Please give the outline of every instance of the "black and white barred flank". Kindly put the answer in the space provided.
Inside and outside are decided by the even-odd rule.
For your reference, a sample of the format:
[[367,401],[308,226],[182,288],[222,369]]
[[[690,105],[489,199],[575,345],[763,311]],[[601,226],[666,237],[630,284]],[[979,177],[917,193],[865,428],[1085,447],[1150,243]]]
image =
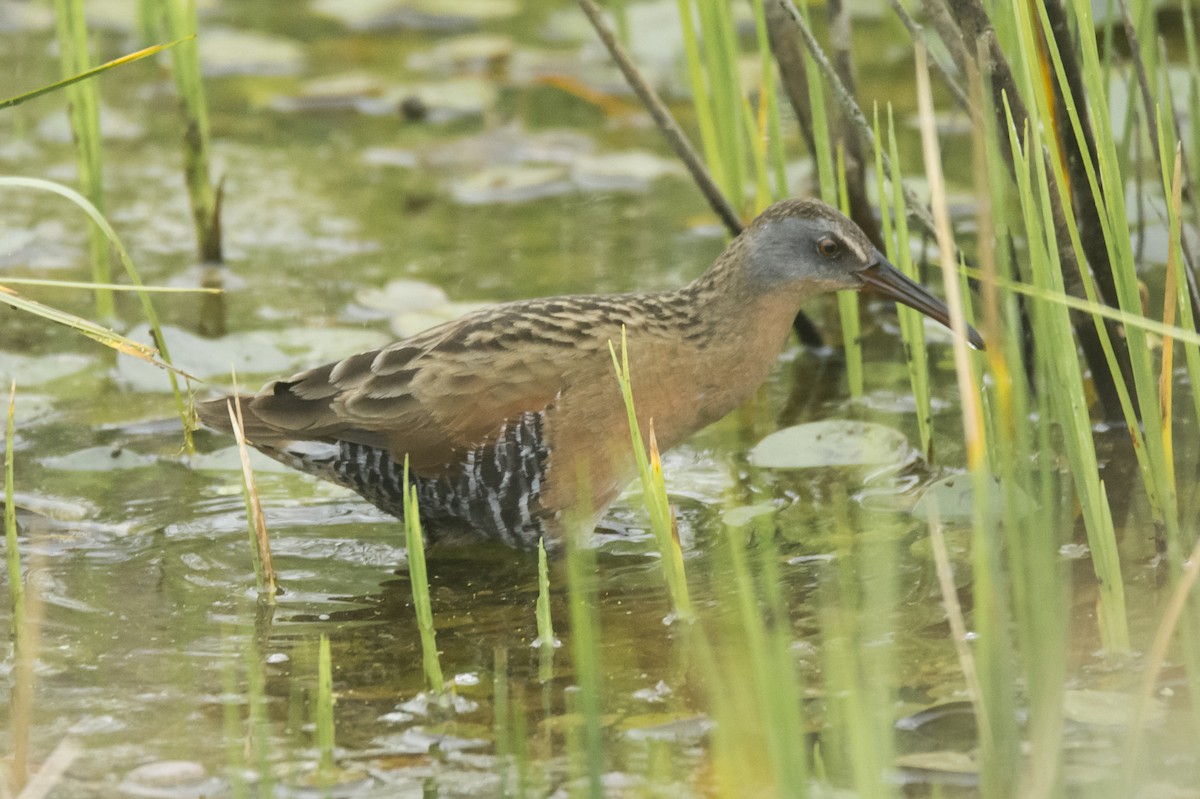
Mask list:
[[[410,476],[410,482],[417,487],[422,524],[430,542],[450,531],[464,531],[477,537],[495,539],[515,548],[533,548],[545,533],[545,514],[538,502],[545,480],[546,467],[550,451],[543,437],[543,413],[527,412],[502,426],[497,440],[467,453],[463,464],[449,475],[433,478]],[[382,510],[403,520],[403,466],[385,449],[344,441],[331,444],[300,442],[279,452],[277,457],[296,468],[351,489]]]

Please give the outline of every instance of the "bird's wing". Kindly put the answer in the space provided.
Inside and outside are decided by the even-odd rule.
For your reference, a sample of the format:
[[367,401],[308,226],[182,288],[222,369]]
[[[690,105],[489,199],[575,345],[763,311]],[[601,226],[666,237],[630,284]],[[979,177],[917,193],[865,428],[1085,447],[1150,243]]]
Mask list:
[[606,338],[600,338],[585,306],[561,301],[550,310],[526,302],[486,309],[377,350],[365,352],[270,383],[243,408],[248,408],[258,432],[274,431],[279,439],[342,440],[387,448],[398,461],[407,455],[416,474],[433,474],[465,457],[466,452],[484,445],[502,429],[506,421],[527,412],[542,413],[581,376],[607,366],[588,355],[606,354]]

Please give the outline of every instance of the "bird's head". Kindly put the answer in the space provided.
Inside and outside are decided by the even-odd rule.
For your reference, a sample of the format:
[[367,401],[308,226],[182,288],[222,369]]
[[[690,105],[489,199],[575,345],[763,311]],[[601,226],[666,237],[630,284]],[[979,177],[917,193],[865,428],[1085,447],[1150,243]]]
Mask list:
[[[943,302],[895,268],[853,221],[819,200],[793,200],[775,203],[757,217],[743,233],[746,275],[756,290],[764,292],[796,291],[803,296],[841,290],[865,291],[904,304],[949,327],[949,311]],[[985,344],[978,332],[968,326],[968,339],[975,348],[982,349]]]

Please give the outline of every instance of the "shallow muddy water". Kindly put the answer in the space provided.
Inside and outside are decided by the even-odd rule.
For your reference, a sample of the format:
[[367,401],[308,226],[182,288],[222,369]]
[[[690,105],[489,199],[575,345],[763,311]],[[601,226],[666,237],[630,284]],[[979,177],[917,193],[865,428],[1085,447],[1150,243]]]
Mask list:
[[[561,646],[549,660],[535,647],[536,558],[494,547],[433,550],[429,563],[434,621],[454,705],[438,709],[426,693],[401,527],[349,493],[256,458],[256,472],[283,592],[273,608],[257,600],[236,451],[228,438],[200,430],[187,457],[164,375],[29,315],[0,312],[0,379],[17,382],[15,464],[23,563],[41,612],[31,736],[35,764],[66,738],[82,747],[53,797],[238,795],[264,757],[273,766],[277,795],[317,795],[312,711],[319,635],[332,641],[338,773],[333,793],[346,796],[493,796],[524,780],[530,795],[563,795],[580,774],[576,695],[564,563],[551,563],[552,609]],[[177,365],[204,379],[198,397],[229,390],[231,365],[243,387],[409,334],[481,303],[565,293],[647,290],[676,286],[702,272],[725,244],[719,225],[619,82],[572,2],[247,4],[216,0],[201,4],[201,38],[218,168],[225,179],[226,336],[200,337],[201,300],[188,294],[155,297]],[[825,735],[830,612],[858,612],[837,572],[869,576],[873,556],[890,564],[896,603],[878,641],[891,658],[898,751],[966,753],[965,769],[935,758],[896,772],[896,780],[971,787],[974,728],[957,712],[966,696],[938,588],[919,501],[931,486],[962,472],[961,425],[947,337],[930,327],[936,463],[927,465],[907,442],[881,465],[772,470],[753,467],[748,452],[773,430],[827,418],[881,424],[914,443],[918,432],[893,314],[868,305],[866,396],[852,401],[837,357],[790,346],[755,400],[664,457],[695,601],[719,632],[734,627],[724,514],[732,507],[765,506],[773,516],[779,576],[811,733]],[[664,622],[671,608],[639,496],[627,494],[604,519],[595,546],[607,791],[615,796],[710,794],[711,693],[696,676],[685,631]],[[107,212],[149,284],[192,286],[200,279],[180,161],[174,91],[163,65],[147,59],[101,77]],[[1063,534],[1076,607],[1066,648],[1074,700],[1068,782],[1083,789],[1111,778],[1137,673],[1099,651],[1092,575],[1081,530]],[[86,225],[71,205],[47,195],[7,189],[0,200],[0,284],[7,277],[86,278]],[[1146,509],[1120,495],[1136,470],[1123,432],[1098,432],[1123,545],[1135,648],[1146,645],[1161,608]],[[63,98],[53,95],[0,113],[0,173],[74,180]],[[0,3],[0,65],[12,93],[54,80],[52,20],[40,4]],[[907,115],[906,47],[869,45],[896,37],[892,22],[862,19],[862,104],[891,99]],[[664,86],[683,86],[680,52],[665,24],[675,3],[631,4],[635,55]],[[1161,706],[1155,760],[1166,783],[1196,768],[1181,702]],[[105,59],[138,47],[132,3],[95,3],[96,46]],[[968,518],[951,484],[942,510],[961,589],[970,583]],[[94,309],[85,292],[27,288],[22,292],[88,317]],[[147,337],[134,297],[121,295],[116,329]],[[739,636],[715,635],[716,660],[737,663]],[[965,136],[946,144],[951,173],[969,161]],[[808,164],[796,163],[794,191],[805,193]],[[14,663],[6,641],[0,673],[11,683]],[[829,781],[846,782],[845,764],[829,762]],[[832,318],[832,303],[811,308],[814,318]]]

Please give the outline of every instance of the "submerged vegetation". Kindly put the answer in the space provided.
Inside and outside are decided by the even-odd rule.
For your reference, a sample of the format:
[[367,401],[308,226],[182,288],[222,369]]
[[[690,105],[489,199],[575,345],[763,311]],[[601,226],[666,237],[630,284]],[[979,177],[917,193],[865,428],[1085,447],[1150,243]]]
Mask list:
[[[850,214],[898,269],[929,284],[940,278],[954,324],[978,326],[988,343],[976,353],[898,308],[899,347],[876,333],[890,312],[839,297],[840,354],[800,355],[759,397],[673,461],[635,415],[640,375],[629,373],[626,343],[613,341],[614,389],[624,394],[642,485],[594,532],[576,524],[561,557],[431,550],[428,565],[417,512],[397,526],[345,509],[346,497],[217,453],[176,454],[160,399],[121,371],[101,385],[69,374],[62,391],[92,392],[85,411],[52,411],[27,423],[19,394],[5,434],[5,546],[12,646],[3,795],[17,796],[35,773],[66,796],[140,794],[169,775],[195,793],[272,796],[279,785],[365,796],[382,784],[430,795],[823,796],[827,786],[869,797],[966,791],[987,797],[1174,795],[1192,789],[1200,772],[1200,494],[1190,489],[1200,451],[1200,303],[1194,251],[1200,216],[1200,46],[1191,2],[890,0],[881,19],[852,19],[846,3],[593,2],[472,16],[399,3],[396,19],[465,19],[492,32],[445,38],[453,80],[513,90],[497,107],[533,128],[544,102],[575,123],[605,121],[613,142],[636,142],[683,159],[720,226],[731,236],[773,200],[805,190]],[[385,98],[409,121],[356,117],[371,164],[407,165],[372,182],[398,208],[369,228],[405,273],[459,288],[470,298],[502,254],[517,262],[497,297],[655,283],[639,263],[637,275],[606,264],[711,253],[716,242],[662,239],[665,201],[699,202],[682,182],[636,201],[499,204],[560,191],[566,138],[520,145],[549,151],[537,168],[451,178],[456,206],[435,196],[426,174],[448,156],[440,138],[462,138],[473,153],[488,114],[456,116],[416,88],[390,94],[357,74],[295,86],[295,76],[218,82],[226,93],[289,91],[270,111],[302,108],[301,148],[273,158],[284,124],[241,131],[227,99],[213,104],[212,130],[255,140],[231,159],[229,202],[251,221],[220,222],[225,190],[214,178],[209,105],[201,86],[203,52],[189,41],[173,50],[172,74],[183,99],[185,183],[200,261],[246,260],[251,290],[232,326],[269,328],[305,303],[317,336],[361,335],[352,326],[393,315],[359,285],[399,276],[355,226],[316,214],[304,225],[277,223],[300,242],[277,241],[257,205],[300,203],[310,156],[322,148],[333,165],[323,186],[352,187],[329,114]],[[179,281],[182,247],[157,260],[150,238],[128,226],[130,183],[102,206],[97,82],[81,3],[56,3],[63,84],[0,104],[0,115],[69,104],[81,194],[43,178],[0,177],[0,190],[33,189],[70,198],[91,220],[92,284],[8,274],[11,263],[0,246],[0,301],[26,314],[0,321],[0,374],[63,351],[30,342],[35,317],[59,321],[124,353],[166,359],[189,313],[166,294],[161,326],[130,254],[147,257],[153,281]],[[548,26],[589,18],[667,144],[603,83],[547,57],[533,70],[496,45],[507,12]],[[243,372],[276,372],[304,327],[289,326],[276,343],[258,328],[205,342]],[[391,35],[368,11],[322,8],[355,32],[333,50],[361,63],[401,68],[379,45]],[[183,41],[196,28],[194,3],[142,2],[138,18],[143,37],[165,22],[166,37]],[[153,347],[107,329],[124,316],[110,253],[139,292]],[[679,36],[673,73],[648,77],[653,51],[637,40],[668,11]],[[96,307],[53,310],[8,288],[92,285]],[[557,262],[589,246],[606,251],[595,270],[551,278],[531,251]],[[102,642],[72,631],[112,605],[121,630]],[[115,495],[109,512],[65,512],[54,495]],[[77,711],[73,681],[109,681],[112,694]],[[169,687],[163,719],[126,719],[160,700],[138,680]],[[818,336],[811,320],[832,318],[833,308],[815,307],[795,323],[802,342]],[[403,281],[397,291],[407,311],[435,314],[412,298],[430,289]],[[80,550],[99,587],[56,565]],[[576,210],[587,222],[549,236],[538,226]],[[224,306],[203,312],[206,335],[225,333]],[[239,25],[261,26],[260,12],[224,10]],[[500,222],[469,209],[489,196]],[[46,614],[57,647],[36,643]],[[388,576],[405,548],[408,580]],[[185,627],[177,621],[193,607],[211,608]],[[184,388],[173,383],[179,416],[185,421]],[[54,412],[88,432],[55,428]],[[20,125],[0,127],[0,138],[20,140]],[[44,666],[43,688],[33,688],[34,661]]]

